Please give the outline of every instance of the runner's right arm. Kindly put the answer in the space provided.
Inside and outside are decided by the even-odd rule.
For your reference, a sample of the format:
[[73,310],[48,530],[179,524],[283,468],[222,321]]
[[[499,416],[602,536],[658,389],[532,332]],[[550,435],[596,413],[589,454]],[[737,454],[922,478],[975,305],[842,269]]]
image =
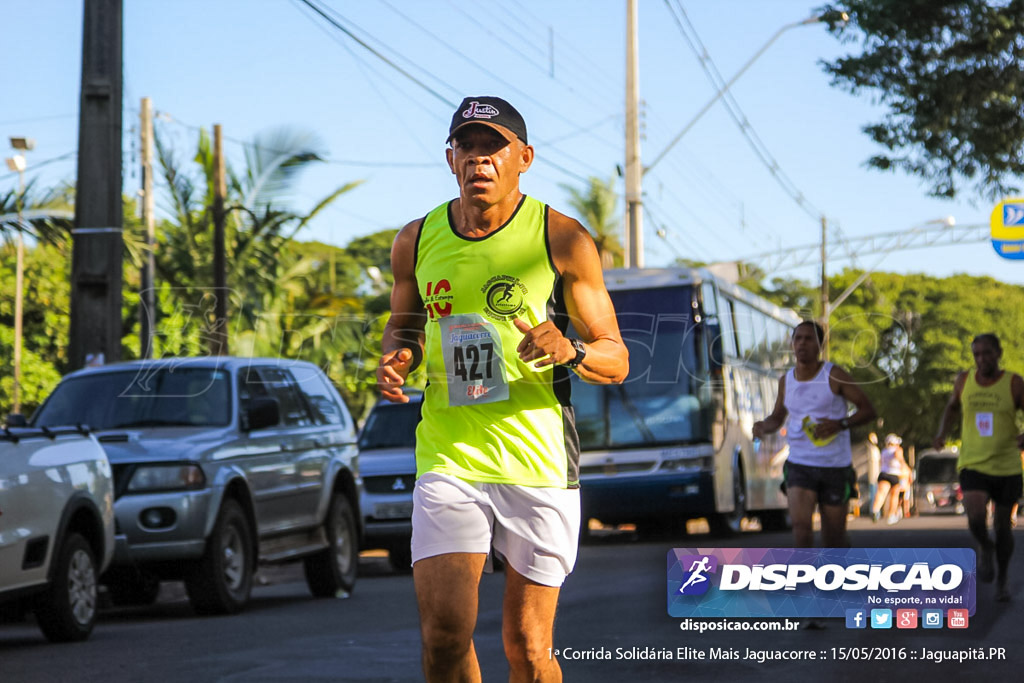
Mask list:
[[940,423],[939,428],[933,440],[933,448],[939,452],[945,447],[945,439],[951,429],[953,421],[960,408],[961,396],[966,380],[968,374],[966,371],[959,374],[954,383],[954,388],[949,400],[944,408]]
[[789,412],[784,405],[785,389],[785,374],[779,378],[779,385],[776,403],[773,412],[763,420],[754,423],[752,430],[752,436],[755,438],[763,438],[764,435],[771,434],[779,430],[782,426]]
[[382,354],[376,371],[377,385],[383,397],[393,402],[405,403],[409,400],[402,389],[408,374],[422,361],[424,350],[424,330],[426,313],[415,278],[415,254],[416,242],[423,220],[417,220],[408,224],[400,230],[392,246],[391,261],[394,280],[390,298],[391,314],[384,330],[382,341]]

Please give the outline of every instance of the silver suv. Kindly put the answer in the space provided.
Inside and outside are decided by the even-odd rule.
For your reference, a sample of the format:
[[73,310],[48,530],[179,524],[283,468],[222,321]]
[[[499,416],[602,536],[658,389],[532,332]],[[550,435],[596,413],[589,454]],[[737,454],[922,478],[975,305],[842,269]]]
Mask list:
[[116,548],[113,566],[102,578],[115,604],[149,604],[156,599],[161,579],[183,579],[193,608],[200,613],[234,613],[247,602],[257,564],[303,560],[308,587],[315,596],[334,596],[354,589],[362,525],[358,510],[361,487],[354,423],[336,390],[318,368],[307,362],[268,358],[205,357],[132,362],[82,370],[66,376],[33,417],[35,427],[71,422],[89,424],[112,462],[115,482]]
[[84,640],[90,635],[97,616],[98,576],[110,563],[114,548],[113,485],[109,460],[95,438],[82,428],[26,429],[28,428],[0,428],[0,608],[9,615],[21,616],[31,608],[46,638],[56,642]]

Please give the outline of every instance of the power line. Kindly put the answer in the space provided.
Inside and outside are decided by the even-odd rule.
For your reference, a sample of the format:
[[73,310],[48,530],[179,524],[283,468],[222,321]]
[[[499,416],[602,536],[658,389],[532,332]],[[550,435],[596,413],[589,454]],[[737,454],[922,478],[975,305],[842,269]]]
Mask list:
[[[730,91],[724,88],[726,82],[719,72],[682,5],[680,0],[675,0],[675,9],[669,0],[665,1],[685,40],[697,57],[701,67],[716,89],[721,92],[727,110],[750,145],[755,154],[767,168],[772,176],[790,197],[812,218],[818,219],[825,215],[811,203],[803,193],[782,169],[758,135]],[[676,7],[681,17],[676,15]]]
[[[348,43],[335,32],[331,31],[314,17],[310,16],[310,20],[323,32],[345,49],[356,63],[365,81],[373,90],[381,100],[389,105],[386,109],[390,114],[398,119],[406,130],[412,127],[402,119],[401,113],[405,108],[390,106],[391,102],[379,87],[376,79],[368,76],[367,71],[373,71],[372,67],[362,59],[349,47]],[[413,141],[428,158],[433,156],[418,136],[413,136]],[[438,118],[432,111],[421,103],[418,98],[413,98],[414,105],[425,111],[434,118]],[[380,79],[390,83],[386,79]],[[393,86],[397,90],[397,86]]]
[[[448,99],[406,71],[382,54],[357,37],[349,30],[328,15],[325,11],[318,7],[310,0],[295,0],[310,7],[337,29],[344,33],[408,79],[450,107],[455,107],[457,103]],[[539,162],[552,167],[571,177],[583,182],[588,182],[587,178],[539,154],[537,158]],[[562,151],[561,156],[568,158],[578,163],[582,166],[587,166],[587,164]],[[450,84],[444,83],[447,87],[454,89]]]
[[[567,49],[568,53],[577,55],[580,59],[575,63],[578,69],[581,64],[584,71],[589,71],[588,79],[601,81],[606,85],[609,92],[613,92],[618,88],[622,88],[622,84],[613,83],[608,77],[607,73],[595,67],[592,56],[588,56],[577,48],[563,36],[558,35],[559,41],[558,45]],[[506,5],[513,4],[519,8],[519,12],[533,19],[535,25],[525,27],[534,29],[538,26],[546,26],[546,20],[534,14],[518,0],[496,3],[496,6],[515,18],[522,25],[526,26],[517,13],[511,11]]]
[[[504,84],[511,89],[555,117],[577,127],[577,122],[567,117],[560,111],[539,100],[526,91],[509,82],[501,76],[491,71],[481,64],[479,59],[474,58],[455,48],[449,42],[438,37],[435,31],[431,31],[420,24],[401,11],[386,0],[380,0],[380,2],[431,39],[467,63],[499,82]],[[604,136],[591,135],[592,139],[596,140],[609,147],[615,147]],[[590,127],[580,127],[566,136],[562,136],[559,140],[565,139],[573,134],[590,132]],[[552,145],[557,141],[549,139],[543,142],[548,145]]]
[[453,102],[414,76],[361,39],[329,15],[311,0],[295,0],[306,5],[338,30],[344,33],[375,56],[411,81],[425,91],[449,106],[455,106]]

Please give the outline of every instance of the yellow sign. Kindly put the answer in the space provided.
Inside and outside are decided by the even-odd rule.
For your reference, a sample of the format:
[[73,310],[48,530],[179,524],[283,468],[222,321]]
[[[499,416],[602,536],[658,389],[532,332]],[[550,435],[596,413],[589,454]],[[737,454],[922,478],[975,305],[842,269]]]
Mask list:
[[1024,260],[1024,198],[1012,198],[1004,200],[995,206],[990,217],[991,238],[993,247],[998,254],[1004,258],[1015,260]]

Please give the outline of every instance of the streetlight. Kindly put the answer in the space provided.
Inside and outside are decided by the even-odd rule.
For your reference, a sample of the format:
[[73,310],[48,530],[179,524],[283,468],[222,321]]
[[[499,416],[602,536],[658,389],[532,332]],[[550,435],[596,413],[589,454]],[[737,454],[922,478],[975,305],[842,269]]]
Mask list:
[[[19,190],[17,200],[18,226],[16,238],[16,269],[14,331],[12,413],[20,413],[20,386],[23,327],[24,268],[23,209],[25,188],[24,173],[27,165],[24,153],[18,153],[6,160],[8,168],[19,174]],[[21,137],[10,137],[10,143],[13,149],[23,152],[32,150],[36,144],[33,139]]]
[[[663,159],[672,148],[720,98],[724,96],[732,85],[775,41],[783,33],[792,28],[822,22],[833,24],[845,24],[849,19],[848,13],[837,11],[829,11],[822,14],[810,17],[804,20],[790,23],[783,26],[741,67],[739,71],[720,88],[715,95],[682,129],[662,152],[648,165],[639,169],[639,173],[629,174],[630,159],[634,159],[639,166],[639,136],[635,134],[627,134],[626,147],[627,171],[626,185],[627,203],[627,254],[633,254],[628,245],[634,244],[642,247],[642,230],[639,215],[639,206],[642,195],[642,177]],[[635,86],[627,85],[627,129],[630,128],[630,108],[636,106]],[[628,266],[642,266],[642,256],[630,255]],[[634,29],[627,33],[627,39],[633,37]],[[627,67],[627,74],[631,73],[631,69]],[[635,17],[629,16],[635,23]]]

